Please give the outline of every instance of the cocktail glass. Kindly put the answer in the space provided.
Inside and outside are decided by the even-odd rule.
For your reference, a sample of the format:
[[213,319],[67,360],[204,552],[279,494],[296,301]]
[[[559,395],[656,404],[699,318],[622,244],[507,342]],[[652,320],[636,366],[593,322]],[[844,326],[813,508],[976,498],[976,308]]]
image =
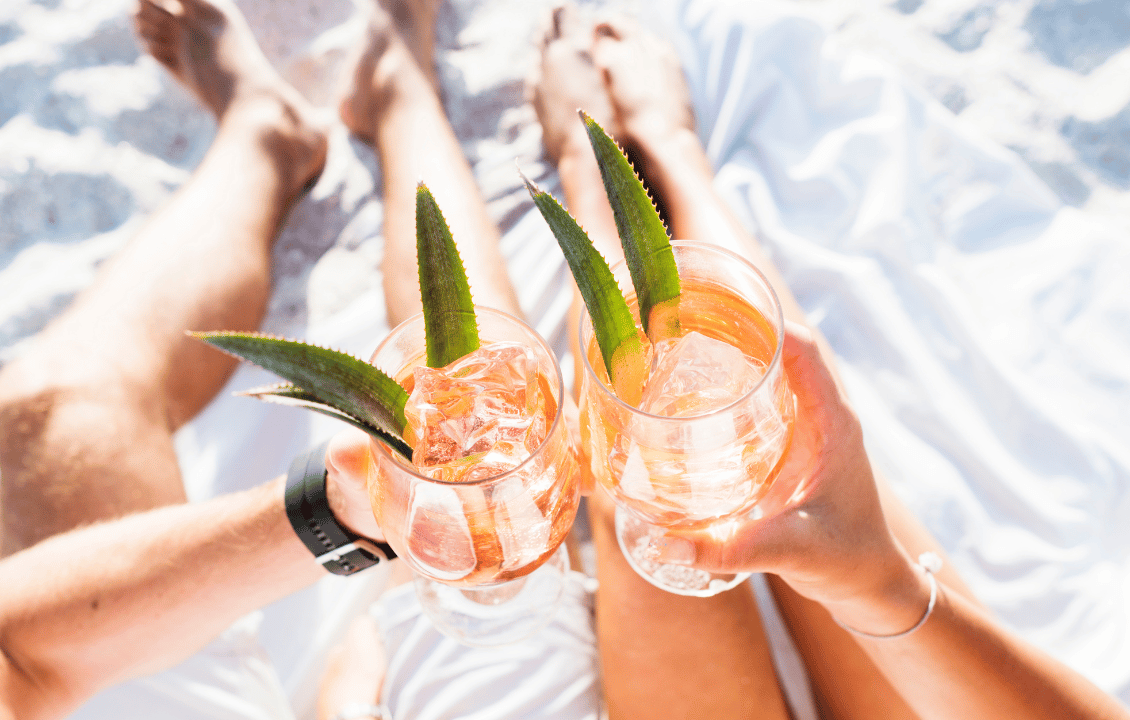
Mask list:
[[[490,470],[470,474],[478,479],[451,481],[430,476],[376,440],[368,485],[373,512],[388,542],[416,573],[416,591],[424,610],[441,631],[467,645],[492,646],[514,642],[532,634],[551,621],[561,597],[569,566],[567,554],[561,545],[572,524],[579,501],[578,468],[561,411],[562,379],[554,354],[536,332],[519,320],[489,308],[475,307],[483,349],[494,343],[516,343],[531,349],[537,365],[537,386],[545,417],[545,437],[521,463],[491,475]],[[423,315],[404,321],[379,345],[371,361],[411,391],[414,368],[427,364]],[[466,463],[485,462],[486,458],[468,457]]]
[[[678,312],[683,339],[662,341],[653,351],[652,373],[639,408],[624,402],[613,393],[587,314],[582,318],[580,337],[584,367],[581,392],[581,431],[594,476],[616,501],[616,533],[622,552],[634,569],[651,583],[672,593],[703,597],[717,594],[745,580],[750,574],[724,574],[656,561],[662,537],[670,530],[724,529],[725,524],[756,514],[758,502],[767,492],[789,441],[796,402],[782,370],[783,316],[779,301],[765,277],[744,258],[715,246],[684,241],[672,243],[681,284]],[[620,287],[631,287],[625,263],[612,268]],[[638,313],[633,293],[627,297],[633,313]]]

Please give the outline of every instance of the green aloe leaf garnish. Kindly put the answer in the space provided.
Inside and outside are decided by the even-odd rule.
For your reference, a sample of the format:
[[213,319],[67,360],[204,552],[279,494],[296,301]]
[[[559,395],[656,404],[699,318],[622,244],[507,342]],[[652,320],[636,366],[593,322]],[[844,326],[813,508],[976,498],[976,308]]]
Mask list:
[[315,396],[296,386],[288,384],[279,384],[270,386],[251,389],[237,393],[242,396],[251,397],[277,404],[305,408],[351,424],[382,441],[409,461],[412,456],[412,448],[398,436],[391,434],[372,424],[332,406],[323,403]]
[[[579,111],[595,154],[637,297],[640,319],[644,331],[653,342],[680,334],[677,313],[673,311],[680,294],[680,282],[667,230],[654,204],[626,156],[614,140],[586,113]],[[660,321],[652,327],[652,319]]]
[[428,367],[441,368],[478,349],[480,344],[473,302],[465,270],[450,231],[434,197],[422,182],[417,188],[416,220],[417,228],[417,253],[420,289],[424,315]]
[[523,174],[523,179],[536,205],[555,236],[569,265],[592,319],[593,331],[602,355],[612,386],[618,397],[634,405],[638,404],[647,375],[646,358],[634,319],[606,260],[593,245],[589,237],[572,216],[549,194],[541,190]]
[[[267,369],[292,383],[254,389],[241,394],[284,405],[303,407],[355,425],[386,444],[406,458],[412,458],[412,433],[403,412],[409,395],[395,380],[377,368],[349,354],[305,343],[262,334],[224,331],[189,334],[228,353]],[[417,190],[417,253],[429,367],[443,367],[479,348],[478,328],[467,277],[451,233],[430,191],[421,183]]]
[[262,334],[222,331],[214,332],[190,333],[195,337],[233,355],[253,363],[282,377],[301,389],[301,394],[289,393],[292,404],[317,403],[356,420],[364,428],[371,426],[385,435],[403,439],[406,424],[404,409],[409,395],[397,382],[379,369],[360,359],[345,353],[309,344]]

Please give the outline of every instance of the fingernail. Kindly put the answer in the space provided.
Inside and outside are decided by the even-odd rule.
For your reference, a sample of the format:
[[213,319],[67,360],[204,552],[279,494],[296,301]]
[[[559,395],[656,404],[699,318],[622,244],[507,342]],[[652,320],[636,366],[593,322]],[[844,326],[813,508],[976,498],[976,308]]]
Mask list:
[[690,565],[694,563],[696,555],[694,544],[685,539],[672,537],[664,537],[653,540],[653,547],[656,552],[656,560],[665,564]]

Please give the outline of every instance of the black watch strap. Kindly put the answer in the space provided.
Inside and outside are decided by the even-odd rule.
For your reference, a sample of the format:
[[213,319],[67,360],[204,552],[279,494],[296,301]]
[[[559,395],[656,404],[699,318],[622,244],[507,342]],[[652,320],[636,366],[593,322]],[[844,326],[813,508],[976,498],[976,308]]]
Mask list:
[[339,524],[329,508],[326,491],[326,477],[325,454],[330,441],[326,441],[305,454],[298,456],[291,465],[287,478],[285,500],[287,515],[298,537],[328,571],[340,575],[349,575],[397,556],[387,543],[379,542],[357,535]]

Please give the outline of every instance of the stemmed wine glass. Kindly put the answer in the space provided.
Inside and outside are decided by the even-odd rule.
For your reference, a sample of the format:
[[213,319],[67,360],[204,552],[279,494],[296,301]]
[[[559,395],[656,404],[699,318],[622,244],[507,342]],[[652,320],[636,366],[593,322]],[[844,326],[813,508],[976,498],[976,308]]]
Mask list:
[[[515,354],[498,353],[470,379],[461,380],[450,390],[464,400],[465,422],[474,432],[481,428],[493,402],[491,381],[519,384],[507,392],[529,393],[543,415],[544,438],[518,463],[486,453],[455,461],[456,473],[438,473],[415,467],[376,439],[368,485],[373,512],[388,542],[416,573],[416,591],[425,611],[441,631],[467,645],[492,646],[514,642],[530,635],[551,621],[561,597],[569,567],[567,553],[561,545],[572,524],[579,501],[578,467],[562,415],[562,378],[554,354],[539,335],[522,321],[498,311],[476,306],[480,338],[489,355],[494,343],[528,348],[534,359],[531,376],[516,366]],[[425,332],[422,314],[400,324],[379,346],[370,360],[411,391],[415,368],[425,365]]]
[[[593,474],[616,502],[616,534],[623,553],[634,569],[652,584],[676,594],[707,597],[735,586],[749,575],[713,573],[696,568],[658,562],[658,540],[669,531],[713,528],[757,513],[757,503],[768,490],[789,441],[795,402],[782,369],[783,313],[777,297],[765,277],[748,261],[717,246],[683,241],[671,243],[682,287],[677,309],[683,337],[664,340],[653,349],[653,366],[639,407],[623,402],[611,389],[587,313],[582,319],[580,337],[584,368],[580,398],[582,442],[589,453]],[[621,287],[631,287],[625,263],[612,269]],[[627,297],[635,314],[634,294]]]

